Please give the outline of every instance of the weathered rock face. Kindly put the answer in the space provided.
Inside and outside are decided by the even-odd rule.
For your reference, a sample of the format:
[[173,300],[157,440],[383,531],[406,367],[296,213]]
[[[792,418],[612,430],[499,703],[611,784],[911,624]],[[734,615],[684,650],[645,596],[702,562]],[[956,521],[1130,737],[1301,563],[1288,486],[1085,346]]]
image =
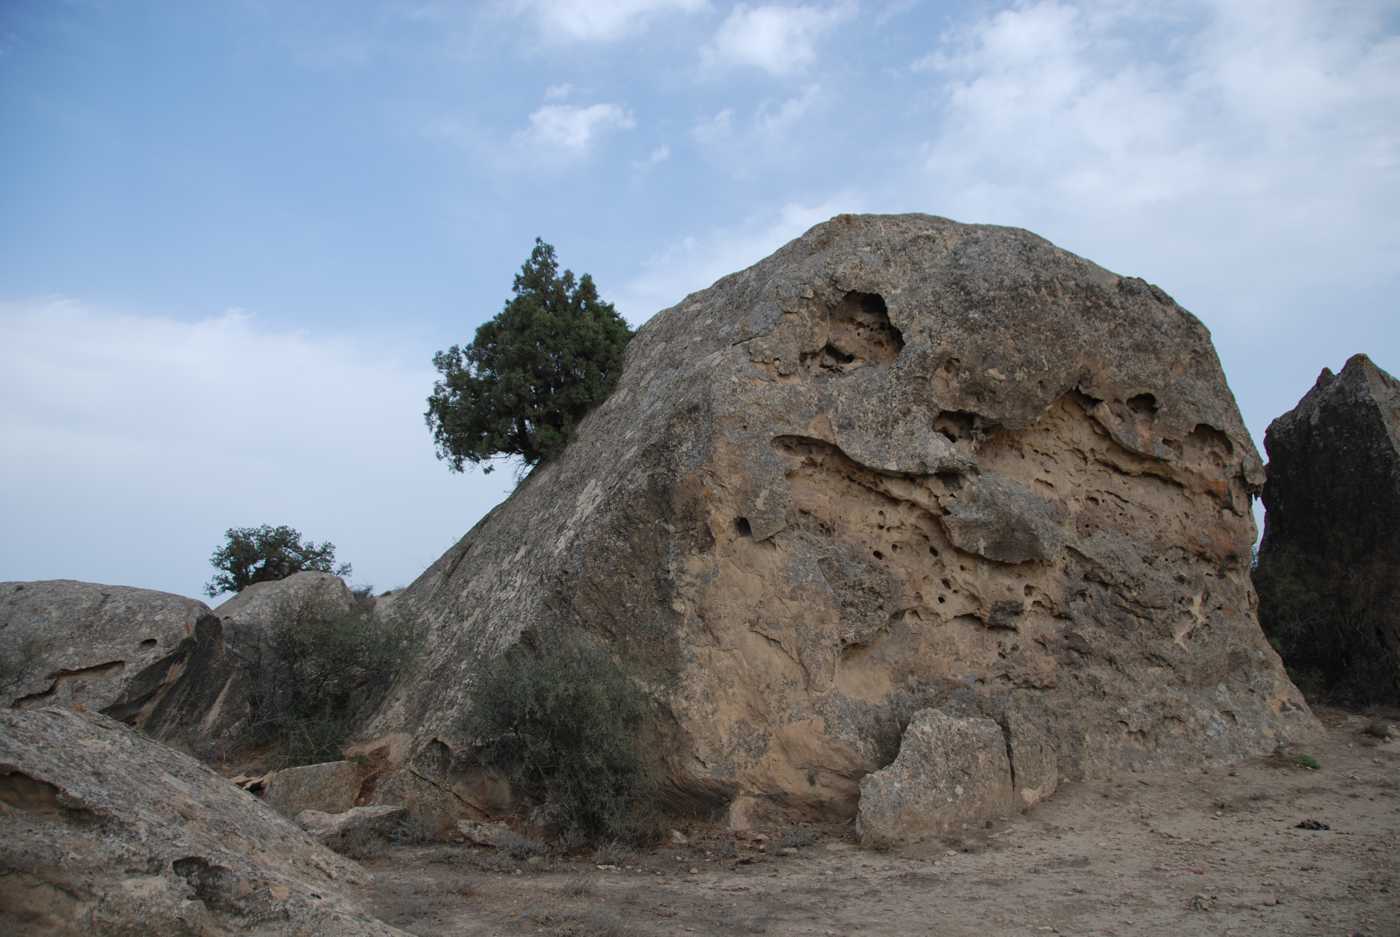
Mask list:
[[264,781],[263,800],[284,816],[293,817],[308,810],[331,814],[339,814],[354,807],[364,778],[362,769],[356,764],[346,760],[287,768],[274,772]]
[[355,598],[340,578],[324,572],[301,572],[282,580],[253,584],[199,619],[192,635],[133,680],[124,697],[103,711],[159,739],[215,764],[237,759],[246,751],[260,716],[258,706],[275,705],[275,701],[260,700],[259,679],[268,684],[266,669],[280,666],[268,641],[269,630],[304,606],[312,606],[332,614],[351,610]]
[[1248,570],[1254,531],[1249,499],[1264,477],[1203,325],[1153,285],[1112,274],[1027,232],[912,216],[838,216],[751,267],[657,315],[632,340],[622,381],[558,460],[541,468],[394,601],[414,608],[431,626],[419,673],[402,682],[371,728],[412,733],[415,777],[442,777],[470,745],[459,726],[484,667],[528,630],[579,627],[611,643],[667,701],[674,725],[667,767],[677,795],[728,807],[736,825],[770,814],[854,816],[862,777],[892,762],[913,712],[950,707],[994,719],[1008,731],[1013,770],[1040,780],[1016,792],[1025,803],[1055,778],[1108,774],[1129,765],[1238,758],[1312,726],[1311,716],[1257,627]]
[[211,613],[203,603],[167,593],[69,580],[0,583],[0,703],[7,707],[30,708],[52,705],[81,704],[93,709],[105,708],[127,695],[138,674],[168,655],[194,633],[197,620]]
[[275,935],[303,934],[390,935],[403,933],[368,917],[349,896],[345,886],[368,881],[363,870],[310,840],[297,826],[197,762],[102,716],[48,707],[37,711],[0,711],[0,932],[17,935]]
[[1355,355],[1337,375],[1324,368],[1315,385],[1293,410],[1272,422],[1264,442],[1270,459],[1263,496],[1267,512],[1255,581],[1259,591],[1261,623],[1293,671],[1325,693],[1359,701],[1400,703],[1400,383],[1362,355]]
[[968,824],[1014,812],[1018,805],[1014,800],[1011,765],[1002,728],[990,717],[957,717],[932,708],[916,713],[904,733],[898,758],[888,766],[868,775],[861,781],[857,827],[862,843],[869,846],[890,845],[953,832]]

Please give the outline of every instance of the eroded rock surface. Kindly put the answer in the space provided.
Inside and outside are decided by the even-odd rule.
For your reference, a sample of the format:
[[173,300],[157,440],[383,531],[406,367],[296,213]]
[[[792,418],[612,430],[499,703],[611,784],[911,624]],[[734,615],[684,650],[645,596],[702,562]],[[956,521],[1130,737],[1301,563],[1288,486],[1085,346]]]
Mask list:
[[1029,804],[1066,778],[1107,775],[1131,766],[1234,760],[1313,727],[1312,717],[1258,628],[1248,570],[1255,530],[1249,504],[1264,475],[1203,325],[1155,286],[1108,272],[1025,231],[909,216],[837,216],[761,262],[658,314],[632,340],[620,384],[558,460],[542,467],[394,601],[428,621],[427,648],[370,728],[410,736],[406,770],[381,788],[406,803],[407,777],[469,805],[469,793],[451,783],[471,746],[460,725],[484,669],[527,630],[580,627],[608,642],[666,702],[671,719],[665,766],[678,799],[727,810],[736,826],[771,816],[854,817],[862,778],[890,764],[913,713],[934,707],[995,720],[1030,768],[1014,799]]
[[297,826],[197,762],[101,715],[50,708],[0,711],[0,932],[17,935],[277,935],[397,935],[402,933],[367,916],[345,889],[368,882],[364,870],[310,840]]
[[917,712],[904,732],[898,757],[888,766],[865,776],[861,781],[857,831],[864,846],[886,846],[954,832],[982,820],[1003,816],[1016,811],[1011,764],[1003,731],[996,721],[983,716],[961,717],[933,709]]
[[1315,385],[1293,410],[1275,420],[1266,431],[1265,444],[1269,456],[1268,479],[1263,492],[1267,513],[1256,576],[1262,625],[1300,679],[1316,684],[1319,692],[1363,702],[1400,702],[1400,383],[1363,355],[1355,355],[1337,375],[1324,368]]
[[197,621],[211,612],[202,602],[158,591],[66,580],[0,583],[0,704],[20,708],[78,704],[100,710],[125,697],[142,671],[165,657],[194,633]]
[[307,810],[337,815],[355,806],[363,777],[362,769],[356,764],[348,761],[330,762],[286,768],[270,774],[264,781],[263,800],[285,816],[294,817]]

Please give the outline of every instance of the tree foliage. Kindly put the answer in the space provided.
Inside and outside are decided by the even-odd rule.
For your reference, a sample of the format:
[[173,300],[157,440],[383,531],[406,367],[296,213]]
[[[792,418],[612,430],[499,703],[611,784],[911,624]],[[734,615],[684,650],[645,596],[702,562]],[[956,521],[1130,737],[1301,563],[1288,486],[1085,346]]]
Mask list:
[[548,628],[535,640],[523,642],[493,662],[476,691],[474,702],[464,715],[464,728],[478,740],[478,756],[483,764],[508,778],[514,793],[535,807],[535,817],[567,842],[643,841],[655,834],[656,779],[646,757],[648,725],[655,717],[652,701],[617,658],[582,635],[563,628]]
[[254,583],[280,580],[300,571],[320,571],[342,576],[351,575],[351,564],[335,564],[335,546],[329,542],[318,544],[311,541],[302,542],[300,533],[292,527],[263,525],[255,528],[229,528],[226,532],[226,542],[211,555],[211,564],[218,573],[206,584],[206,592],[211,598],[226,592],[238,592]]
[[434,438],[438,457],[459,473],[467,463],[482,465],[485,472],[491,472],[490,458],[515,455],[531,467],[563,450],[583,417],[609,394],[618,378],[631,331],[612,305],[601,300],[589,274],[576,279],[569,269],[560,273],[554,247],[537,238],[532,253],[514,280],[513,296],[496,317],[479,327],[471,344],[438,352],[432,361],[442,377],[435,384],[425,417]]

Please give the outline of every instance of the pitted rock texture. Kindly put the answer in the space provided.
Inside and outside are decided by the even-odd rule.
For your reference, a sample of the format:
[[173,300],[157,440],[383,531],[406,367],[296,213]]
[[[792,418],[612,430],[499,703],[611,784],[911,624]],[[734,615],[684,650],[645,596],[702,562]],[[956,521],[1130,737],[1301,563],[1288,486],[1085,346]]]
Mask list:
[[1267,513],[1255,579],[1259,594],[1261,623],[1295,674],[1324,694],[1353,701],[1400,703],[1400,383],[1363,355],[1355,355],[1337,375],[1324,368],[1315,385],[1293,410],[1275,420],[1266,431],[1265,446],[1270,458],[1263,495]]
[[365,871],[314,842],[294,824],[199,763],[98,714],[48,708],[0,711],[0,932],[16,935],[253,935],[398,935],[403,933],[368,917],[349,894],[346,886],[367,884]]
[[124,698],[143,671],[167,656],[194,633],[197,620],[211,612],[203,603],[164,592],[67,580],[0,583],[0,706],[20,708],[79,704],[98,711]]
[[1249,504],[1264,475],[1203,325],[1154,285],[1112,274],[1025,231],[908,215],[835,217],[758,263],[656,315],[631,341],[621,382],[560,458],[540,468],[394,601],[424,617],[430,630],[417,675],[399,683],[369,733],[410,732],[409,769],[445,791],[472,748],[460,725],[484,668],[527,630],[579,627],[610,643],[668,706],[669,747],[658,746],[678,800],[727,810],[735,826],[774,816],[854,817],[862,778],[892,762],[914,712],[951,706],[996,720],[1039,775],[1016,798],[1029,803],[1063,777],[1102,776],[1134,765],[1232,760],[1313,728],[1312,717],[1258,628],[1248,570],[1255,530]]

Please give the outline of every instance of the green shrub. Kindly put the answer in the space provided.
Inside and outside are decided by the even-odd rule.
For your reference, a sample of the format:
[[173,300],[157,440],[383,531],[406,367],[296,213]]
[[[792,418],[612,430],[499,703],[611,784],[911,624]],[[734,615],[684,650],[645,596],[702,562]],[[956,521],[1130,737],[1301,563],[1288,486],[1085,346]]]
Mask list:
[[331,608],[311,600],[286,603],[265,635],[260,656],[254,667],[254,743],[274,745],[280,752],[284,767],[340,759],[341,750],[358,721],[368,715],[381,700],[421,642],[418,629],[403,618],[376,619],[369,603],[356,601],[350,608]]
[[535,807],[536,816],[550,831],[567,842],[644,841],[656,835],[652,809],[656,787],[642,748],[652,712],[651,698],[613,656],[581,635],[553,629],[531,649],[523,642],[496,661],[477,690],[467,721],[467,731],[478,739],[480,762],[510,780],[514,794]]

